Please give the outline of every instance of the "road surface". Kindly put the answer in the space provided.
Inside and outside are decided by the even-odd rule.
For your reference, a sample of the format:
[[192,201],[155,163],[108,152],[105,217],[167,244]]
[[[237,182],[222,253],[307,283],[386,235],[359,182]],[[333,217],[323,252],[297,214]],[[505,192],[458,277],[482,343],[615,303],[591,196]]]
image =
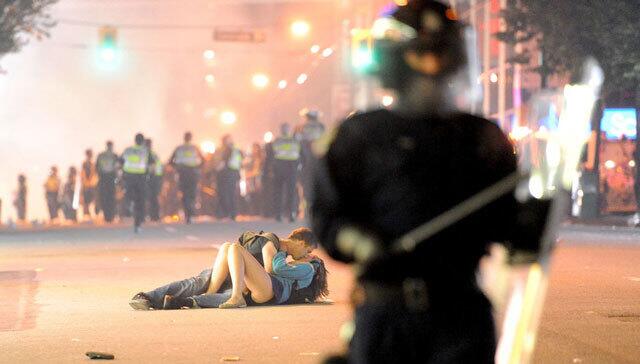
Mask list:
[[[332,304],[250,308],[237,310],[133,311],[126,303],[135,292],[150,289],[176,279],[192,276],[213,262],[218,246],[225,241],[234,240],[243,229],[264,229],[285,235],[294,225],[255,221],[234,223],[213,222],[191,225],[163,225],[146,227],[142,234],[135,236],[128,227],[59,229],[54,231],[0,233],[0,363],[86,362],[85,351],[101,351],[113,353],[119,362],[213,363],[237,358],[246,363],[316,363],[325,355],[342,349],[339,328],[350,316],[348,296],[352,282],[349,267],[332,262],[328,263]],[[631,363],[640,361],[640,234],[631,229],[577,226],[568,226],[563,229],[560,246],[553,259],[549,294],[543,315],[536,355],[537,363]]]

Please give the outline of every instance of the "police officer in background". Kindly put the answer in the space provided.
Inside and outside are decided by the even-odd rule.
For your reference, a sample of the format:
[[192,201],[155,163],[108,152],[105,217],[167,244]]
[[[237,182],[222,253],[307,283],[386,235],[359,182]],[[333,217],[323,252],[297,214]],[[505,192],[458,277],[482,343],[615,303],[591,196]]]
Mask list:
[[376,23],[372,29],[376,36],[377,74],[384,86],[397,92],[398,105],[392,111],[383,109],[354,115],[342,123],[323,157],[318,161],[315,196],[311,209],[313,227],[327,252],[337,260],[358,265],[358,284],[353,296],[355,308],[355,328],[346,361],[357,363],[493,363],[496,343],[491,304],[477,286],[476,273],[480,258],[486,253],[489,242],[506,240],[514,223],[516,203],[511,193],[421,243],[416,250],[406,253],[391,251],[390,246],[405,234],[449,210],[461,202],[516,171],[516,158],[509,140],[493,122],[457,110],[452,94],[463,95],[453,85],[464,78],[467,60],[463,28],[455,19],[455,13],[445,5],[434,1],[410,0],[406,6],[398,7],[390,17]]
[[290,124],[284,123],[281,126],[281,135],[272,142],[273,153],[274,191],[276,220],[281,221],[283,214],[290,222],[294,221],[298,211],[296,193],[297,195],[296,182],[297,172],[300,161],[301,149],[301,144],[292,136]]
[[295,135],[301,146],[301,153],[300,160],[301,166],[300,179],[303,189],[303,193],[307,204],[309,204],[313,187],[312,180],[313,176],[313,172],[312,168],[315,158],[312,151],[312,145],[325,133],[325,126],[319,120],[319,111],[304,109],[300,113],[304,119],[303,123],[297,126]]
[[200,150],[196,145],[192,144],[192,133],[187,131],[184,135],[184,143],[175,150],[171,158],[170,163],[175,166],[179,175],[179,187],[182,194],[183,209],[186,223],[189,225],[194,214],[194,208],[196,193],[200,175],[200,169],[204,159]]
[[242,152],[235,147],[231,136],[227,134],[222,138],[222,148],[220,151],[220,161],[217,168],[218,170],[217,183],[219,200],[218,213],[218,217],[223,218],[228,217],[235,221],[237,214],[237,198],[240,176],[240,170],[242,165],[243,157]]
[[157,154],[152,149],[152,139],[146,139],[145,142],[146,147],[153,161],[149,169],[147,191],[148,197],[149,211],[148,213],[150,220],[156,222],[160,220],[159,195],[161,191],[163,179],[163,165]]
[[129,202],[133,204],[134,226],[134,231],[138,233],[142,224],[145,219],[145,208],[147,175],[149,166],[155,162],[149,152],[145,145],[145,139],[142,133],[138,133],[135,137],[135,145],[126,149],[122,155],[121,160],[127,197]]
[[113,221],[115,215],[116,199],[116,183],[118,168],[118,156],[113,150],[113,141],[106,141],[106,150],[99,154],[96,161],[96,166],[99,179],[98,184],[98,196],[100,200],[100,205],[103,212],[105,222],[109,223]]

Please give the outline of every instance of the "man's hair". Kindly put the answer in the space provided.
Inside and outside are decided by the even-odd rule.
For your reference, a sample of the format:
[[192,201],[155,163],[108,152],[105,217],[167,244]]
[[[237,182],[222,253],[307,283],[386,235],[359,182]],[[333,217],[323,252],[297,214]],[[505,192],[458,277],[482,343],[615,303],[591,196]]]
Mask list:
[[143,134],[141,133],[137,133],[135,137],[135,142],[137,145],[141,145],[143,144],[145,139]]
[[318,248],[319,242],[317,238],[310,229],[303,227],[295,229],[289,236],[289,239],[293,240],[297,240],[304,241],[306,245],[314,248]]

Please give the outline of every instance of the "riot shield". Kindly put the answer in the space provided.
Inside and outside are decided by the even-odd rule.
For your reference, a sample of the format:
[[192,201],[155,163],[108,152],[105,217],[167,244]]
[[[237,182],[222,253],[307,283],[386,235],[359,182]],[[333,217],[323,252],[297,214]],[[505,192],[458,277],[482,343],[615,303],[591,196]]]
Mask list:
[[504,288],[503,295],[494,301],[498,314],[497,321],[500,332],[496,363],[529,363],[532,359],[540,317],[546,293],[550,260],[557,238],[558,226],[567,214],[567,209],[572,183],[575,179],[581,154],[590,135],[592,113],[603,79],[602,71],[594,60],[588,60],[583,67],[583,78],[579,83],[566,85],[563,89],[545,91],[533,97],[529,105],[529,112],[512,132],[519,156],[519,168],[523,178],[516,189],[516,196],[524,208],[532,201],[549,204],[548,213],[539,237],[539,249],[531,252],[530,247],[521,250],[517,245],[508,255],[510,265],[497,274],[496,286]]

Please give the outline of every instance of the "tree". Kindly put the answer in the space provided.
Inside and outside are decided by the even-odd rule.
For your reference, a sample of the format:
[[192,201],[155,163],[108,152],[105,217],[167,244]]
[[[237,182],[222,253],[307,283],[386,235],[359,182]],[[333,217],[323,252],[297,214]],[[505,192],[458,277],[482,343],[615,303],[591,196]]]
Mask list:
[[[605,74],[603,94],[607,99],[621,93],[640,94],[640,26],[637,18],[640,13],[640,1],[632,0],[605,1],[599,0],[508,0],[508,6],[501,14],[507,24],[506,31],[497,34],[497,39],[513,45],[534,40],[542,54],[543,66],[535,70],[545,78],[549,74],[560,73],[576,74],[585,57],[592,56],[598,60]],[[514,57],[513,62],[527,63],[530,55],[524,54]]]
[[58,0],[0,0],[0,59],[8,53],[18,52],[32,38],[39,40],[49,36],[48,30],[55,25],[48,13],[49,7]]

